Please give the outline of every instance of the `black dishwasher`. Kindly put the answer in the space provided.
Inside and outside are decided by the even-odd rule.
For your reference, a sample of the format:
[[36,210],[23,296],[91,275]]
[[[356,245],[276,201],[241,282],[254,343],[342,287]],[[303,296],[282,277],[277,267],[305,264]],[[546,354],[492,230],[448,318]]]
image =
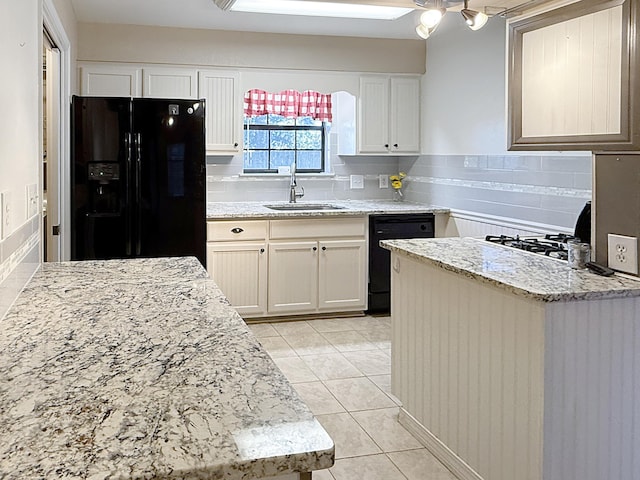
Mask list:
[[390,252],[378,245],[381,240],[395,239],[434,238],[434,215],[430,213],[422,213],[420,214],[392,214],[370,215],[369,220],[369,273],[368,296],[368,308],[367,313],[373,313],[382,314],[390,312]]

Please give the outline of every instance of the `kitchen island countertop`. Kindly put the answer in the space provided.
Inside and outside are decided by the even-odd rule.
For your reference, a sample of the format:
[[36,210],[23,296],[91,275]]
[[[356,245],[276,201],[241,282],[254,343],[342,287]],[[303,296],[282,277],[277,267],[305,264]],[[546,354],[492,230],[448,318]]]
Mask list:
[[518,295],[547,302],[578,300],[589,300],[640,296],[640,281],[629,277],[616,274],[611,277],[599,276],[587,270],[578,270],[570,268],[567,262],[473,238],[439,238],[433,239],[387,240],[381,242],[382,246],[394,252],[431,265],[506,289]]
[[332,466],[335,445],[226,299],[195,258],[75,262],[42,265],[2,320],[0,342],[0,427],[3,439],[0,449],[0,478],[60,478],[254,479],[296,472],[307,472]]
[[271,202],[267,201],[259,202],[208,202],[207,207],[207,220],[213,220],[243,218],[281,218],[319,216],[354,216],[374,214],[399,213],[422,213],[449,214],[448,208],[409,202],[399,202],[388,200],[318,200],[316,201],[303,201],[297,202],[298,205],[311,204],[329,204],[342,208],[334,210],[307,210],[285,211],[269,209],[264,205],[287,205],[287,202]]

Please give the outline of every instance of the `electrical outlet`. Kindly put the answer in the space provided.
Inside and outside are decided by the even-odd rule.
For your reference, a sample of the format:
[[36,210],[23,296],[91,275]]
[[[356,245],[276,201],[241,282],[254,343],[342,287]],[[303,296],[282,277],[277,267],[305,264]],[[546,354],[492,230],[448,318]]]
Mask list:
[[364,175],[350,175],[350,188],[353,189],[364,189]]
[[608,234],[608,266],[615,270],[632,274],[638,274],[638,261],[637,257],[638,243],[637,237],[633,237],[614,234]]
[[0,239],[6,239],[11,232],[12,224],[12,213],[11,196],[10,192],[2,192],[0,195],[0,209],[2,212],[2,221],[0,225]]
[[381,175],[383,174],[379,175],[379,188],[383,189],[389,187],[389,177],[386,175]]

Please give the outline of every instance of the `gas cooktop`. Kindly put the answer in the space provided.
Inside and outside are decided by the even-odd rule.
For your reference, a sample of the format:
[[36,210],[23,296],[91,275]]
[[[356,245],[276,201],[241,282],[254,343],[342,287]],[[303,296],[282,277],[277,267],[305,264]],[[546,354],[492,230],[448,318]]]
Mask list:
[[574,236],[560,233],[558,234],[548,234],[543,237],[532,237],[527,236],[523,237],[516,235],[515,237],[503,235],[498,236],[488,235],[485,238],[486,241],[503,245],[563,260],[568,260],[568,249],[566,243],[567,241],[577,239]]

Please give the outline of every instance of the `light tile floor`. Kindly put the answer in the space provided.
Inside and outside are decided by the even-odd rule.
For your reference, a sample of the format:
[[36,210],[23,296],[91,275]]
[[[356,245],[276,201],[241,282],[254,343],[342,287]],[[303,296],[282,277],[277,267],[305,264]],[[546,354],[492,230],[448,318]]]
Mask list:
[[454,476],[407,431],[397,421],[399,401],[390,394],[390,317],[364,317],[274,323],[250,324],[250,328],[334,440],[336,447],[336,463],[332,469],[314,472],[313,480],[455,480]]

